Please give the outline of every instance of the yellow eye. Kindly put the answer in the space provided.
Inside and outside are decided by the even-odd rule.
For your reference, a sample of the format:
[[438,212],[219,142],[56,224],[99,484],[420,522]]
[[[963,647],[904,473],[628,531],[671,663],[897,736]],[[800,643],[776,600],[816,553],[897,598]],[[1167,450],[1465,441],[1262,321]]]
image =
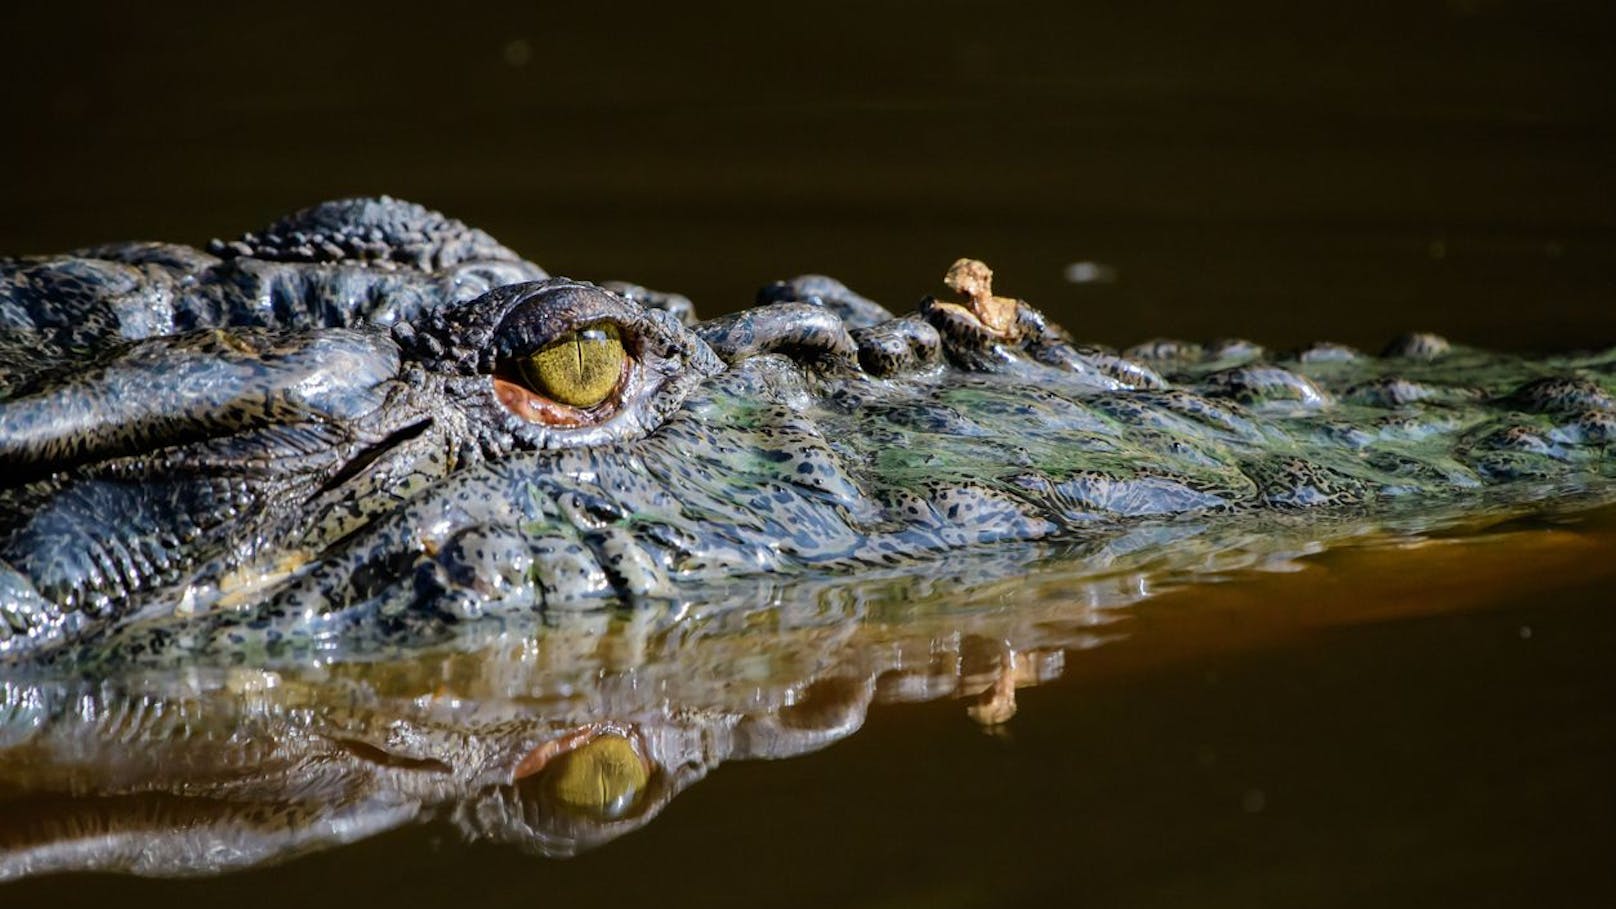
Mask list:
[[617,327],[610,323],[599,323],[566,334],[519,361],[518,366],[523,377],[532,389],[558,403],[585,409],[599,405],[615,391],[622,376],[627,356]]
[[649,780],[649,770],[633,746],[624,736],[604,733],[563,757],[552,782],[552,790],[560,801],[572,808],[609,819],[622,816],[634,806]]

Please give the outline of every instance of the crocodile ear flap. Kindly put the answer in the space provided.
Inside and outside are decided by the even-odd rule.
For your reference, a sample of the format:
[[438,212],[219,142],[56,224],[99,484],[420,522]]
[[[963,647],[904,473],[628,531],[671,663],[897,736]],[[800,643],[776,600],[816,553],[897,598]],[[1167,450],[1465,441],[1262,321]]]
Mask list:
[[230,436],[269,426],[350,422],[374,411],[382,404],[384,382],[400,369],[397,348],[384,337],[373,333],[335,329],[299,334],[262,329],[217,329],[144,340],[121,347],[112,356],[85,363],[78,372],[58,372],[0,403],[0,465],[15,479],[26,480],[81,465],[184,444]]

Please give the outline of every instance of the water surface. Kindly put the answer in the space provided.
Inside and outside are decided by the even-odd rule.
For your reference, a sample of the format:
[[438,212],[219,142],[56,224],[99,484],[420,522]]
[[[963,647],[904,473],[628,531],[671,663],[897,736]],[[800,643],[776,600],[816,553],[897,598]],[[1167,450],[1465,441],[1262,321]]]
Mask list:
[[[405,906],[471,892],[491,906],[612,891],[619,898],[711,903],[996,905],[1057,901],[1079,886],[1105,904],[1394,901],[1403,904],[1616,892],[1609,863],[1616,700],[1609,655],[1616,639],[1608,593],[1616,574],[1616,510],[1447,523],[1326,548],[1332,537],[1305,534],[1097,574],[1092,560],[1046,558],[1019,580],[941,583],[929,593],[890,581],[804,596],[782,587],[775,604],[727,614],[581,616],[544,634],[372,665],[146,673],[91,682],[14,678],[5,683],[6,741],[0,760],[0,868],[10,895],[68,905],[112,898],[155,904],[191,898],[266,905],[347,903],[355,886]],[[649,773],[595,772],[580,795],[568,769],[611,740],[632,740]],[[183,882],[59,874],[88,866],[170,876],[233,874]]]

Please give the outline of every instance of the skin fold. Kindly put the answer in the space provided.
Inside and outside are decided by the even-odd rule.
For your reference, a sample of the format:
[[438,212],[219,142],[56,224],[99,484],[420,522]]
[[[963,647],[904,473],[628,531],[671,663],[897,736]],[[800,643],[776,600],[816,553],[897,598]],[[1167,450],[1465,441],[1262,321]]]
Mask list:
[[[480,232],[421,207],[383,198],[326,203],[209,249],[129,243],[0,264],[0,660],[91,674],[122,666],[274,664],[393,655],[620,606],[719,610],[782,578],[845,579],[875,571],[940,572],[961,555],[1014,546],[1182,545],[1302,522],[1322,528],[1603,497],[1614,468],[1606,453],[1616,432],[1616,351],[1533,359],[1469,349],[1428,334],[1406,335],[1375,356],[1330,344],[1274,353],[1249,342],[1152,341],[1122,352],[1081,344],[1025,302],[994,294],[987,266],[964,259],[948,272],[949,292],[900,317],[827,277],[807,276],[763,287],[755,307],[702,322],[683,296],[551,277]],[[553,351],[607,325],[622,350],[592,348],[586,392],[549,399],[533,370],[568,361]]]

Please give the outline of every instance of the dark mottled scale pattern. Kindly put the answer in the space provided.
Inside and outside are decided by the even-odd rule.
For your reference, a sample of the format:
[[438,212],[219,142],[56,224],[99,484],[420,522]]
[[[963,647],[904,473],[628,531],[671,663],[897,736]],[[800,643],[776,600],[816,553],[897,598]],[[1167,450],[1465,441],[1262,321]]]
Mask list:
[[130,484],[87,479],[65,486],[36,501],[26,514],[11,514],[0,549],[0,558],[26,573],[40,592],[67,607],[101,613],[135,592],[173,580],[172,573],[218,553],[226,544],[217,531],[260,503],[256,491],[243,479],[225,477],[203,482]]
[[226,326],[301,329],[393,324],[446,305],[467,301],[497,286],[546,278],[545,272],[474,229],[419,206],[382,197],[323,203],[234,241],[214,241],[208,253],[174,245],[141,243],[98,246],[71,255],[0,260],[0,357],[41,344],[77,352],[93,351],[115,340],[151,338],[202,327]]
[[1587,410],[1577,413],[1569,414],[1551,430],[1551,436],[1558,441],[1576,445],[1606,446],[1616,441],[1616,410]]
[[1340,396],[1344,402],[1379,407],[1394,407],[1425,402],[1449,404],[1460,404],[1475,400],[1481,396],[1476,389],[1465,386],[1440,385],[1412,380],[1396,376],[1386,376],[1351,386]]
[[1587,411],[1616,412],[1616,399],[1609,390],[1591,378],[1571,375],[1541,377],[1524,384],[1504,399],[1504,403],[1532,413],[1546,413],[1563,414]]
[[214,240],[208,251],[223,258],[245,258],[274,262],[315,263],[350,261],[378,268],[400,268],[431,272],[469,261],[518,261],[518,257],[485,233],[422,206],[384,197],[358,198],[321,203],[278,220],[262,230],[247,233],[232,241]]
[[851,330],[851,335],[857,346],[860,367],[872,376],[887,377],[934,366],[940,361],[942,347],[941,337],[936,329],[927,322],[911,316],[883,321]]
[[1264,365],[1243,365],[1207,375],[1201,379],[1200,386],[1209,396],[1230,398],[1245,405],[1271,411],[1316,410],[1327,407],[1332,403],[1328,393],[1321,389],[1307,376],[1278,366]]
[[[1006,333],[991,332],[966,309],[930,299],[902,318],[822,275],[766,286],[753,310],[700,322],[686,299],[637,286],[550,279],[479,232],[404,202],[361,200],[320,206],[204,252],[149,243],[104,247],[75,256],[0,262],[0,461],[25,472],[0,491],[0,652],[99,664],[333,658],[450,642],[472,627],[519,627],[624,603],[675,602],[720,612],[734,598],[768,596],[770,578],[908,565],[923,572],[993,543],[1051,541],[1103,550],[1168,545],[1199,526],[1294,513],[1376,515],[1487,491],[1491,502],[1610,480],[1616,354],[1525,359],[1471,350],[1425,334],[1399,339],[1377,358],[1328,344],[1276,359],[1250,341],[1152,341],[1123,353],[1080,344],[1024,302]],[[637,362],[599,425],[542,426],[519,419],[494,397],[491,371],[556,334],[608,318],[618,323]],[[190,375],[202,394],[180,394]]]
[[1249,461],[1244,469],[1255,484],[1263,504],[1280,508],[1311,508],[1332,505],[1353,505],[1363,503],[1369,496],[1368,484],[1361,479],[1316,462],[1297,457],[1274,457]]

